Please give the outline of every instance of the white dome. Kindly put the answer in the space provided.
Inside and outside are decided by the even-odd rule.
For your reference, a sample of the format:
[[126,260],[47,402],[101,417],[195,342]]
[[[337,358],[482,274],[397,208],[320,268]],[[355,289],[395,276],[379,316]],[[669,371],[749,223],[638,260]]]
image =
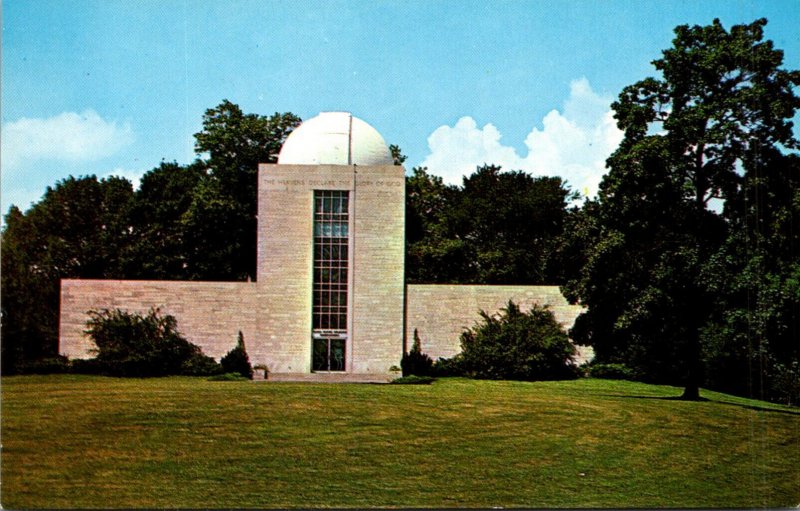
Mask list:
[[393,161],[389,149],[380,134],[370,125],[346,112],[324,112],[304,122],[289,135],[283,145],[278,158],[278,164],[295,164],[316,165],[323,164],[346,165],[392,165]]

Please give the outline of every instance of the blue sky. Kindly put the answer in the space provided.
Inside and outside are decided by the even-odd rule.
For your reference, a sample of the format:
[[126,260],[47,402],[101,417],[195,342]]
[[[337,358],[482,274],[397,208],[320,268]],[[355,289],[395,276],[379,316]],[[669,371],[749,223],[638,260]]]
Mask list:
[[515,1],[409,0],[387,1],[104,0],[84,1],[4,0],[2,16],[2,181],[0,205],[4,214],[12,202],[25,209],[50,185],[69,175],[122,175],[134,180],[163,160],[187,163],[194,158],[192,135],[200,129],[203,112],[226,98],[240,105],[245,112],[264,114],[290,111],[306,119],[327,110],[349,110],[374,126],[389,143],[399,144],[409,157],[406,168],[423,164],[452,183],[484,161],[543,175],[563,175],[575,189],[592,195],[603,173],[603,161],[620,139],[609,113],[609,104],[624,86],[654,73],[650,62],[670,45],[677,24],[707,24],[718,16],[726,27],[767,16],[766,35],[785,51],[785,68],[800,69],[800,10],[795,1]]

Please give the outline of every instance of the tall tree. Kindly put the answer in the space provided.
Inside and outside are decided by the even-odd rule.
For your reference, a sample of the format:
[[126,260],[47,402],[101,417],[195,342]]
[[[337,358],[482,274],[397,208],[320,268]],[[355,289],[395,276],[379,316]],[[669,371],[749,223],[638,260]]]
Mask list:
[[705,280],[719,297],[703,337],[703,355],[708,367],[708,383],[721,390],[766,399],[778,400],[795,404],[800,403],[800,271],[800,186],[800,156],[772,150],[750,154],[744,163],[744,180],[737,194],[729,199],[725,206],[725,217],[731,222],[728,239],[710,262]]
[[131,232],[131,243],[124,255],[125,260],[123,268],[126,278],[141,279],[178,279],[201,278],[206,276],[193,274],[190,268],[189,251],[183,219],[189,210],[197,186],[207,178],[204,165],[198,162],[185,166],[181,166],[174,162],[163,164],[145,173],[134,196],[130,212]]
[[407,178],[407,265],[409,282],[452,282],[495,284],[527,284],[552,282],[559,272],[548,259],[563,228],[567,202],[573,196],[558,177],[534,177],[522,171],[502,172],[500,167],[485,164],[463,180],[463,187],[445,186],[440,178],[428,174],[425,169],[414,169],[414,175]]
[[23,214],[18,208],[12,207],[6,217],[6,225],[2,234],[2,276],[3,320],[2,324],[3,370],[12,373],[23,360],[55,355],[58,341],[58,314],[60,278],[122,278],[120,254],[126,250],[130,233],[128,214],[133,194],[131,183],[122,178],[112,177],[99,180],[94,176],[79,178],[70,177],[47,189],[42,199]]
[[[191,248],[195,270],[198,275],[207,270],[212,271],[211,278],[244,280],[249,277],[254,279],[256,272],[256,228],[258,163],[275,163],[284,140],[300,122],[300,118],[290,113],[276,113],[271,116],[244,114],[239,106],[224,99],[217,107],[207,110],[203,118],[203,129],[195,134],[197,151],[204,157],[211,181],[199,187],[185,219],[188,240],[194,244]],[[210,219],[218,226],[236,227],[217,231],[208,225]],[[226,264],[224,268],[216,267],[217,261]]]
[[685,385],[684,398],[696,400],[702,375],[700,341],[701,330],[709,318],[715,297],[703,283],[705,264],[719,249],[726,237],[726,222],[709,207],[714,199],[730,199],[741,186],[740,167],[751,152],[773,147],[796,147],[790,120],[800,103],[792,88],[800,84],[800,72],[782,70],[783,53],[763,38],[764,18],[747,25],[736,25],[727,32],[717,19],[710,26],[677,26],[673,46],[652,63],[662,76],[647,78],[624,89],[612,107],[625,139],[608,161],[609,172],[601,185],[595,230],[596,237],[580,277],[569,282],[565,289],[570,299],[590,306],[576,324],[575,335],[580,342],[594,344],[600,360],[625,359],[654,379],[680,381]]
[[444,184],[442,178],[428,173],[425,167],[415,167],[412,171],[412,175],[406,177],[406,281],[413,283],[434,283],[457,282],[464,271],[465,251],[465,243],[451,234],[448,222],[448,215],[459,189]]

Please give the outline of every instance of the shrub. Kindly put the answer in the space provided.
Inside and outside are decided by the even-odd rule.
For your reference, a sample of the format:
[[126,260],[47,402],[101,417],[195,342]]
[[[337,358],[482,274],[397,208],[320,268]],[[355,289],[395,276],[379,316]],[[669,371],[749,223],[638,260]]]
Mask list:
[[182,365],[180,374],[190,376],[209,376],[219,374],[223,372],[223,367],[212,358],[200,352],[185,361]]
[[445,358],[441,357],[434,362],[432,369],[432,375],[438,377],[449,377],[464,376],[465,374],[463,359],[462,354],[458,354],[450,358]]
[[199,347],[189,342],[178,333],[176,319],[170,315],[160,316],[158,309],[151,309],[145,316],[116,309],[112,310],[105,309],[100,311],[89,311],[90,319],[87,323],[87,332],[96,345],[96,362],[100,373],[119,376],[145,377],[184,374],[187,370],[191,375],[197,366],[211,366]]
[[421,348],[421,342],[416,328],[414,331],[414,340],[410,352],[404,354],[401,361],[402,372],[404,377],[412,375],[421,376],[428,376],[432,374],[433,360],[426,354],[422,353]]
[[482,322],[462,334],[461,339],[463,366],[468,376],[486,379],[543,380],[575,378],[576,374],[573,358],[575,350],[566,333],[549,309],[536,305],[527,313],[521,312],[519,306],[511,301],[498,315],[492,316],[481,310]]
[[237,345],[222,358],[220,362],[222,368],[225,373],[237,373],[248,379],[253,379],[253,369],[250,363],[248,355],[246,351],[242,332],[239,330]]
[[636,372],[632,369],[624,364],[618,363],[600,363],[596,364],[592,364],[588,366],[588,376],[593,378],[604,379],[631,380],[636,380]]
[[788,365],[780,364],[776,364],[772,371],[771,394],[770,396],[771,400],[784,404],[797,406],[800,405],[800,362],[794,360]]
[[214,375],[208,378],[208,381],[249,381],[249,378],[237,372],[227,372],[220,374]]
[[394,379],[389,383],[394,384],[412,384],[416,385],[431,384],[436,379],[430,376],[424,376],[410,375]]
[[59,356],[40,359],[39,360],[29,361],[23,364],[20,372],[27,374],[57,374],[69,372],[70,368],[69,360],[65,356]]
[[82,374],[95,375],[103,373],[102,365],[99,363],[97,359],[72,359],[70,362],[70,372],[74,374]]

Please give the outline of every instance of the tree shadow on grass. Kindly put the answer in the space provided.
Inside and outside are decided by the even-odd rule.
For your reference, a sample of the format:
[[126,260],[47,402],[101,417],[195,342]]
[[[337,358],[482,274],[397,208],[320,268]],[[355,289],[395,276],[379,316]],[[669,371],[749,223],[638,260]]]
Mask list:
[[[722,400],[700,397],[699,399],[690,401],[697,402],[708,402],[761,412],[771,412],[791,415],[800,416],[800,407],[795,410],[783,409],[779,409],[731,402]],[[664,401],[682,401],[691,402],[679,396],[642,396],[611,394],[603,394],[604,396],[628,399],[657,400]]]

